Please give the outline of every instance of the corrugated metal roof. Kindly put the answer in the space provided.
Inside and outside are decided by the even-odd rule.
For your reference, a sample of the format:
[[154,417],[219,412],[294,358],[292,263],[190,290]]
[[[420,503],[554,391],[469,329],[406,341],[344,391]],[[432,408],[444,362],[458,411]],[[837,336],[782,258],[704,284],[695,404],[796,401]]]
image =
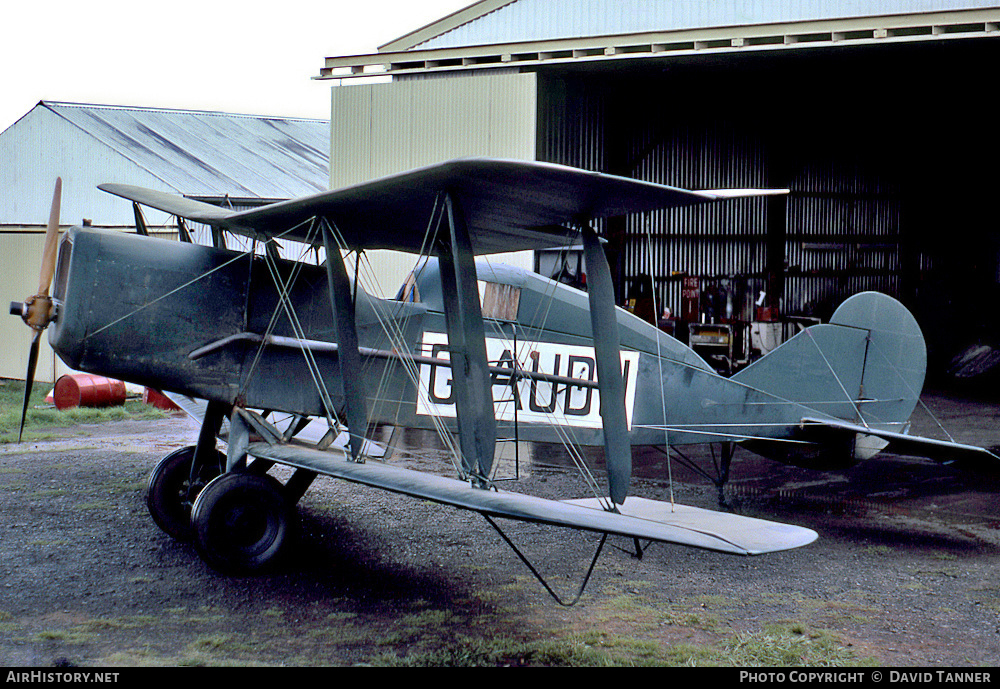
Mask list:
[[79,128],[84,134],[112,149],[164,183],[170,189],[189,196],[229,196],[271,199],[296,197],[326,190],[329,178],[329,121],[179,110],[43,102],[38,105]]
[[327,57],[319,75],[324,79],[352,79],[383,75],[404,77],[439,73],[504,69],[531,70],[595,62],[675,59],[687,56],[747,52],[802,50],[927,41],[977,40],[1000,37],[1000,3],[996,0],[804,0],[777,3],[770,0],[613,0],[484,0],[387,44],[374,55]]
[[[965,10],[997,8],[996,0],[801,0],[778,2],[771,0],[515,0],[497,9],[482,2],[485,13],[454,28],[444,25],[444,32],[410,48],[430,49],[577,38],[729,26],[742,26]],[[435,29],[433,23],[420,32],[420,39]]]

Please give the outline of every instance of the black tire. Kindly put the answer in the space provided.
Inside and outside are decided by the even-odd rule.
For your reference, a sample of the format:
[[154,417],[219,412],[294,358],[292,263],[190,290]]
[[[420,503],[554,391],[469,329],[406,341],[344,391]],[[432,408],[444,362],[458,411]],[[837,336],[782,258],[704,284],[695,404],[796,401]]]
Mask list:
[[194,544],[201,558],[215,570],[228,574],[252,574],[267,568],[278,560],[292,539],[295,529],[295,508],[286,498],[282,484],[269,475],[256,475],[245,473],[229,473],[215,479],[202,490],[193,506],[191,520],[195,535]]
[[204,466],[192,482],[191,471],[195,450],[195,446],[188,446],[177,450],[163,458],[152,471],[147,482],[146,501],[148,509],[155,523],[168,535],[181,542],[189,542],[195,537],[190,518],[193,502],[204,486],[221,473],[226,461],[223,453],[219,452],[219,464],[210,466]]

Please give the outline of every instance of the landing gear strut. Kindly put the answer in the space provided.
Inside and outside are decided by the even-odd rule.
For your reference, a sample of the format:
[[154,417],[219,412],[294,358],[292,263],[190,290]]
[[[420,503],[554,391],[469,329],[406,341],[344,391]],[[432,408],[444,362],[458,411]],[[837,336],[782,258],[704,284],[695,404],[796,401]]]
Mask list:
[[709,480],[717,487],[719,506],[726,509],[731,508],[725,499],[724,490],[725,486],[729,479],[732,462],[736,447],[736,442],[721,442],[720,447],[720,457],[716,457],[714,445],[712,445],[712,454],[714,475],[701,467],[693,460],[681,453],[675,446],[665,449],[659,447],[655,448],[669,457],[671,448],[676,455],[679,462],[689,469]]
[[197,445],[179,449],[161,460],[150,476],[147,491],[147,505],[154,520],[167,534],[180,541],[192,541],[201,558],[216,570],[230,574],[250,574],[264,569],[284,553],[296,530],[296,505],[316,477],[315,472],[297,468],[285,485],[266,473],[274,463],[258,459],[247,463],[246,442],[249,433],[242,416],[232,413],[229,435],[229,456],[216,448],[216,438],[228,405],[209,403]]

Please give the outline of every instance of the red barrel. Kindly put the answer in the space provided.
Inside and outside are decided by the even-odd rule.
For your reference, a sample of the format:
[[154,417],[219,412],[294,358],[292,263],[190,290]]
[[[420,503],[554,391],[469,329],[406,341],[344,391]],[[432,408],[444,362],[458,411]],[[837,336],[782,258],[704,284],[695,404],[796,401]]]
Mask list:
[[59,411],[79,406],[90,407],[102,407],[123,405],[126,398],[126,388],[124,382],[103,377],[86,374],[62,375],[56,382],[53,395],[55,405]]

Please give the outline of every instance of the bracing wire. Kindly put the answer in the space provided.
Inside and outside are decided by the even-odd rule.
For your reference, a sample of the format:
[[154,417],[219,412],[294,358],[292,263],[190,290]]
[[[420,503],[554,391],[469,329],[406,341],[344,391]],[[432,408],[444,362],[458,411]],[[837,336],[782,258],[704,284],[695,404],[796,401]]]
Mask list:
[[[383,312],[382,308],[375,308],[374,312],[383,333],[394,350],[404,355],[398,361],[417,391],[418,396],[423,395],[425,399],[429,399],[428,392],[421,379],[418,365],[407,358],[404,354],[412,354],[412,347],[405,340],[402,325],[390,315]],[[455,442],[454,438],[443,420],[431,414],[430,419],[440,440],[447,450],[456,471],[465,479],[461,461],[461,453]],[[435,240],[439,224],[437,220],[442,208],[440,200],[436,199],[434,209],[421,248],[421,255]],[[377,284],[377,279],[369,262],[356,255],[356,270],[365,279]],[[341,247],[345,246],[342,235],[334,224],[332,228],[334,236]]]
[[[95,330],[88,333],[82,338],[85,340],[91,338],[153,306],[163,300],[206,279],[213,274],[224,269],[240,260],[248,258],[252,260],[253,254],[238,252],[230,259],[169,291]],[[305,223],[305,222],[296,225],[273,238],[278,239],[293,231]]]
[[[265,253],[264,261],[278,290],[279,296],[279,304],[276,308],[276,314],[279,308],[284,311],[296,336],[302,340],[306,340],[306,334],[289,295],[288,290],[299,273],[302,264],[297,262],[287,282],[281,280],[280,273],[270,254]],[[308,370],[315,386],[321,397],[329,427],[339,431],[340,425],[335,419],[333,403],[321,371],[312,352],[303,344],[300,348],[306,362]],[[318,225],[314,223],[310,229],[311,234],[318,230]],[[276,318],[272,316],[272,328]]]
[[861,412],[853,396],[847,390],[842,381],[830,363],[822,349],[808,327],[804,332],[807,334],[810,340],[815,346],[817,351],[827,367],[836,382],[843,392],[847,400],[852,406],[862,424],[867,428],[868,424]]
[[926,404],[921,397],[918,391],[915,391],[892,360],[887,356],[875,342],[874,350],[889,366],[921,407],[935,423],[940,431],[945,434],[949,441],[955,442],[953,437],[944,426],[933,412]]
[[[547,415],[546,422],[568,454],[574,466],[580,474],[588,488],[598,500],[606,501],[607,497],[602,494],[596,478],[588,467],[580,449],[580,443],[575,437],[574,428],[564,416]],[[559,285],[553,281],[546,288],[533,316],[528,320],[530,328],[538,332],[544,332]],[[521,341],[519,350],[514,352],[515,361],[520,365],[525,349],[530,348],[536,341],[525,338]],[[489,323],[502,341],[506,342],[506,335],[500,326],[500,322],[495,319],[483,320]],[[558,386],[552,382],[552,394],[557,394]],[[571,240],[567,238],[567,249],[570,245]],[[489,265],[488,257],[485,261]],[[516,394],[520,394],[519,389]]]

